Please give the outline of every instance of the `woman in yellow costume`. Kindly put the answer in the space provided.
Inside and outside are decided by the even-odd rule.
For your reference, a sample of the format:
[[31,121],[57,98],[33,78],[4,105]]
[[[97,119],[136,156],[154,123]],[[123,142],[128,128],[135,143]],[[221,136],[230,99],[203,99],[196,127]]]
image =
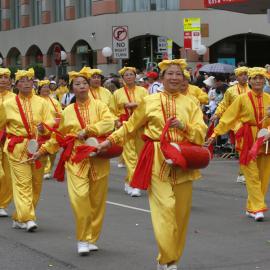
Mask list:
[[92,98],[100,100],[106,104],[107,106],[111,107],[112,97],[112,93],[107,89],[101,86],[101,80],[102,70],[98,69],[90,69],[89,74],[90,89],[89,92],[90,98]]
[[[49,109],[52,116],[55,120],[54,128],[58,128],[59,126],[60,121],[62,113],[62,108],[60,104],[57,100],[50,96],[51,92],[49,87],[51,83],[49,80],[42,80],[38,82],[38,94],[44,99],[48,102]],[[49,155],[47,159],[47,163],[44,172],[44,179],[50,179],[51,177],[51,173],[52,169],[55,159],[56,155],[55,154],[53,155]],[[44,138],[44,142],[49,139],[50,139],[50,135],[46,135],[48,137]]]
[[[222,117],[223,114],[238,96],[242,94],[246,93],[251,90],[250,89],[248,83],[248,68],[243,66],[243,67],[236,68],[234,71],[238,82],[237,84],[227,89],[222,100],[219,104],[216,110],[214,115],[212,116],[211,121],[215,121]],[[245,178],[242,173],[241,171],[240,171],[236,181],[238,183],[245,183]],[[234,136],[230,133],[230,137],[232,145],[233,144],[235,144]],[[232,129],[231,133],[234,133],[235,129]]]
[[[35,211],[41,192],[45,161],[43,158],[38,162],[33,163],[27,161],[31,155],[29,148],[30,140],[34,143],[34,147],[37,147],[37,142],[40,135],[46,135],[42,122],[52,126],[53,120],[49,112],[47,102],[43,99],[32,93],[33,86],[34,70],[30,69],[28,70],[18,70],[15,75],[16,85],[19,90],[19,94],[5,102],[0,107],[0,129],[6,127],[7,138],[4,147],[4,151],[7,156],[11,169],[11,174],[13,189],[13,197],[16,211],[13,215],[13,228],[24,228],[31,232],[37,228]],[[32,149],[33,151],[37,149]]]
[[67,180],[69,196],[75,217],[76,223],[76,233],[78,253],[81,255],[86,255],[92,250],[97,250],[98,248],[95,244],[99,237],[101,231],[105,210],[110,165],[108,160],[96,157],[86,158],[78,162],[73,162],[74,156],[79,153],[77,147],[85,144],[85,139],[110,133],[114,128],[114,119],[106,104],[98,100],[90,99],[89,94],[89,83],[87,79],[87,73],[82,71],[78,72],[69,72],[70,85],[73,89],[76,97],[76,103],[70,105],[64,110],[60,124],[59,131],[64,137],[60,140],[54,136],[42,146],[39,152],[35,154],[35,159],[40,157],[42,154],[47,153],[53,154],[57,152],[60,147],[59,142],[64,149],[54,176],[60,180],[63,180],[64,164],[67,172]]
[[259,156],[251,156],[252,150],[256,145],[255,142],[261,129],[265,129],[266,133],[265,141],[269,138],[270,112],[269,114],[270,104],[270,96],[262,91],[263,89],[267,75],[264,68],[249,68],[249,74],[251,89],[252,90],[237,97],[225,112],[223,113],[219,123],[214,130],[212,137],[208,140],[208,144],[212,144],[217,135],[222,135],[232,128],[237,129],[236,134],[236,147],[240,153],[240,167],[245,177],[248,196],[246,204],[246,215],[253,218],[257,221],[261,221],[265,218],[263,212],[267,210],[265,199],[268,188],[270,175],[270,158],[269,151],[265,145],[262,145],[259,149]]
[[189,83],[191,78],[190,73],[186,70],[184,70],[183,75],[184,75],[183,78],[183,82],[181,84],[180,91],[183,95],[187,96],[191,99],[199,106],[200,106],[200,102],[196,96],[192,95],[189,91]]
[[[203,144],[207,128],[203,121],[202,113],[200,109],[190,98],[185,96],[180,93],[180,87],[183,80],[183,71],[186,66],[185,59],[176,59],[174,60],[165,60],[160,63],[159,67],[162,73],[164,88],[164,92],[145,97],[128,121],[123,123],[122,127],[110,135],[107,140],[99,145],[99,150],[103,151],[113,143],[123,144],[140,128],[144,125],[145,142],[145,146],[141,153],[140,159],[144,154],[146,157],[147,168],[143,167],[140,171],[140,175],[148,175],[147,181],[151,181],[148,191],[152,222],[159,251],[157,269],[160,270],[176,270],[178,262],[183,252],[190,214],[192,198],[192,185],[194,180],[198,179],[201,176],[197,170],[189,170],[184,171],[178,167],[167,164],[161,150],[160,138],[165,124],[170,124],[169,134],[172,142],[180,142],[187,141],[201,145]],[[147,146],[150,152],[145,155]]]
[[[5,144],[6,132],[4,127],[0,132],[0,217],[7,217],[8,215],[6,208],[12,199],[12,184],[10,174],[10,170],[8,162],[7,155],[3,152],[4,142]],[[15,97],[15,94],[11,92],[11,80],[10,76],[11,72],[8,68],[0,68],[0,104],[9,99]]]
[[[118,119],[118,128],[124,122],[128,120],[131,115],[136,111],[139,104],[140,104],[144,97],[148,95],[147,91],[146,89],[135,84],[136,74],[136,69],[133,67],[124,67],[118,72],[122,77],[125,86],[115,91],[113,95],[113,101],[111,105],[111,110]],[[125,192],[133,197],[137,197],[141,196],[140,190],[136,188],[131,188],[129,184],[132,178],[136,165],[138,158],[138,153],[140,152],[140,148],[142,147],[141,133],[140,131],[132,137],[128,139],[123,147],[123,152],[122,156],[124,160],[127,170],[127,176],[125,182]]]

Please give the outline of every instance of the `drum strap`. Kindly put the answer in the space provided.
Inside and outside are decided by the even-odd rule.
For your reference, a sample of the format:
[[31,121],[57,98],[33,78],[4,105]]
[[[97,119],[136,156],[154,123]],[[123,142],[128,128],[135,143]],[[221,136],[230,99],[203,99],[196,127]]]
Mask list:
[[59,113],[57,112],[59,112],[53,101],[51,97],[49,97],[49,99],[53,106],[55,110],[55,112]]
[[262,127],[262,121],[264,116],[263,109],[264,109],[263,104],[263,96],[261,95],[257,96],[258,102],[258,106],[259,112],[257,112],[257,111],[254,100],[252,94],[251,90],[249,93],[248,91],[248,96],[251,102],[253,109],[256,121],[257,126],[260,130]]
[[82,116],[81,115],[79,111],[78,105],[77,101],[74,105],[74,108],[78,119],[82,129],[84,129],[86,126]]
[[16,99],[16,101],[20,114],[23,124],[27,132],[29,138],[32,138],[29,124],[28,123],[25,113],[23,109],[19,98],[17,94]]

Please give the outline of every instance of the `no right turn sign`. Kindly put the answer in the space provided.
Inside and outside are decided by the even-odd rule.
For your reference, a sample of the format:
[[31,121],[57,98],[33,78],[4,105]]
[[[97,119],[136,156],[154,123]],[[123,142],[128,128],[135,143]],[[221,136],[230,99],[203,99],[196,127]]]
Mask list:
[[129,57],[129,49],[128,30],[128,26],[113,26],[112,29],[112,43],[113,53],[113,57],[117,59],[128,59]]

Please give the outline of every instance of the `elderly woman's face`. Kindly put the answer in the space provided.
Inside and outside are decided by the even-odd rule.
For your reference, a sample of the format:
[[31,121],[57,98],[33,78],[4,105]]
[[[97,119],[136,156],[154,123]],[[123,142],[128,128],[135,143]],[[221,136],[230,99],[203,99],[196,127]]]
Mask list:
[[136,76],[134,72],[130,70],[128,70],[124,73],[123,77],[123,81],[124,79],[125,83],[130,84],[134,84],[135,82]]
[[163,75],[163,79],[164,89],[170,92],[175,92],[180,91],[181,85],[183,81],[183,73],[181,69],[178,65],[170,65],[167,70],[166,69]]

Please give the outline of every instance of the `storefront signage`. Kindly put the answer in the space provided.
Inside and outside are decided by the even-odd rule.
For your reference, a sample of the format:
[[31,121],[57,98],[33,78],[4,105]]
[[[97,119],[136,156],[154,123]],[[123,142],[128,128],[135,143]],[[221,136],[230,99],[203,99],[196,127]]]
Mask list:
[[199,47],[201,43],[201,22],[200,18],[184,18],[183,22],[184,36],[184,48],[187,49],[197,50]]
[[209,8],[214,7],[219,5],[234,4],[234,3],[247,2],[247,0],[203,0],[205,1],[204,3],[205,7]]
[[129,45],[128,30],[128,26],[113,26],[112,29],[112,43],[113,53],[113,57],[117,59],[128,59],[129,57]]

